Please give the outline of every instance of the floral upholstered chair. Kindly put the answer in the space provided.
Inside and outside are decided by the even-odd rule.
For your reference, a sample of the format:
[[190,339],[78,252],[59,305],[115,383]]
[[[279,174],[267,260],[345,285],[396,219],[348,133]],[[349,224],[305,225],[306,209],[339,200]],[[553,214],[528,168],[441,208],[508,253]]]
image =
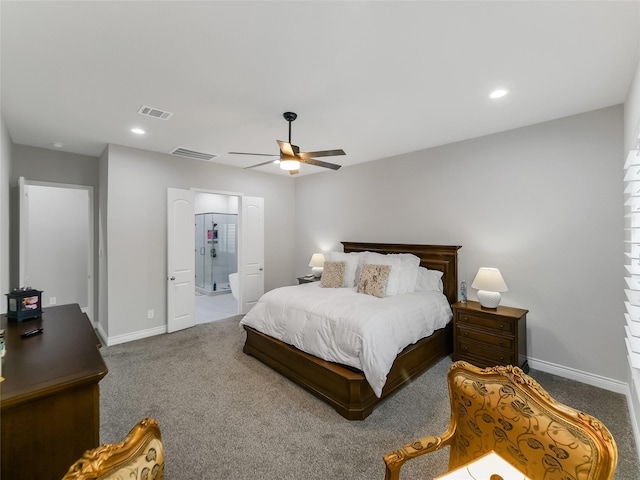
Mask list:
[[106,444],[85,452],[81,458],[72,465],[62,480],[164,480],[164,452],[161,440],[161,435],[157,421],[151,418],[145,418],[135,425],[126,437],[120,443]]
[[449,446],[449,470],[453,470],[474,460],[493,450],[525,475],[534,480],[610,480],[614,478],[617,462],[617,448],[611,433],[601,422],[589,415],[557,402],[534,380],[517,367],[504,366],[481,369],[459,360],[450,367],[448,381],[451,409],[450,425],[442,435],[424,437],[384,456],[386,467],[386,480],[398,480],[401,467],[407,460]]

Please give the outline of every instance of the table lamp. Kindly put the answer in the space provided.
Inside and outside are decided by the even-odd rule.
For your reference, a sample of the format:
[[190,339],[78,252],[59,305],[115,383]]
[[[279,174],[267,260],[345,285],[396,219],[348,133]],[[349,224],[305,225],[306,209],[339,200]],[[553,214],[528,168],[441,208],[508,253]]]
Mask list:
[[500,292],[505,292],[509,290],[498,268],[485,267],[481,267],[478,272],[472,284],[472,288],[478,289],[477,296],[480,303],[483,307],[495,309],[499,304],[501,300],[501,296]]
[[448,473],[438,477],[434,480],[531,480],[510,464],[495,452],[492,451],[466,465]]
[[323,271],[323,267],[325,260],[323,253],[314,253],[310,260],[309,266],[312,267],[312,273],[314,277],[321,277]]

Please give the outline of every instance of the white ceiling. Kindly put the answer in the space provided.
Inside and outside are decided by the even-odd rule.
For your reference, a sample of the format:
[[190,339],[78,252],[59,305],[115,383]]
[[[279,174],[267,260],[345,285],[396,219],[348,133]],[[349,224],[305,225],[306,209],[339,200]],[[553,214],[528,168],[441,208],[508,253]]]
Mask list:
[[[324,159],[347,166],[550,120],[624,102],[637,62],[640,18],[638,1],[409,1],[232,1],[104,1],[1,1],[1,111],[14,143],[47,148],[60,141],[68,152],[99,156],[108,142],[165,153],[179,147],[220,155],[213,161],[244,168],[269,158],[227,155],[229,151],[278,153],[277,139],[288,140],[288,126],[281,113],[291,110],[299,114],[292,127],[292,141],[304,151],[343,148],[348,155]],[[174,113],[165,121],[137,114],[142,104]],[[507,87],[512,93],[501,100],[489,100],[488,93],[496,87]],[[328,170],[304,165],[301,175]],[[137,126],[146,130],[146,136],[136,136],[128,130]],[[272,164],[258,170],[285,174]]]

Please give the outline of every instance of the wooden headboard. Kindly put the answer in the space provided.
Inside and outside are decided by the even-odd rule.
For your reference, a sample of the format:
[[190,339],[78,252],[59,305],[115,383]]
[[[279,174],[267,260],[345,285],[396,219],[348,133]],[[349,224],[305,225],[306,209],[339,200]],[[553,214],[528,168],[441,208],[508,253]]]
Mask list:
[[369,251],[383,254],[394,253],[409,253],[415,255],[420,258],[420,265],[431,270],[438,270],[443,272],[442,278],[444,289],[444,293],[447,297],[451,305],[458,301],[457,253],[460,246],[430,245],[397,244],[377,243],[345,242],[340,242],[344,245],[344,253]]

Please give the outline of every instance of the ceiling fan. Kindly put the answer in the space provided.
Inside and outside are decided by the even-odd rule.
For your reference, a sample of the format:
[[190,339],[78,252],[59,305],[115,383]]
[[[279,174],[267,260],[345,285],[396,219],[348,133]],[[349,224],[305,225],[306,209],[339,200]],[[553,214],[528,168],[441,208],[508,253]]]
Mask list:
[[[341,149],[317,151],[313,152],[300,152],[299,146],[291,144],[291,123],[297,118],[297,114],[292,112],[286,112],[282,115],[289,124],[289,142],[278,140],[277,142],[280,148],[280,152],[279,159],[271,160],[250,166],[244,168],[252,168],[279,162],[281,169],[288,170],[291,175],[299,173],[300,163],[304,163],[321,167],[337,170],[342,166],[319,160],[313,157],[324,157],[345,155],[345,152]],[[227,152],[230,154],[268,156],[273,157],[277,155],[258,153],[232,152]]]

